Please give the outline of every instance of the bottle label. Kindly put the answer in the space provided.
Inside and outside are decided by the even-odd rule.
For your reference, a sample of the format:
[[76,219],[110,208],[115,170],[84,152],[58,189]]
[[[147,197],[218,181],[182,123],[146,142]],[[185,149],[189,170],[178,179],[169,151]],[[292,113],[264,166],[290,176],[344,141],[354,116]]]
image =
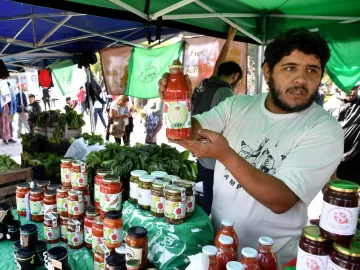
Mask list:
[[68,206],[68,211],[69,215],[79,215],[84,214],[84,202],[82,201],[70,201],[69,199]]
[[48,227],[44,226],[44,239],[49,241],[54,240],[56,240],[60,238],[60,228],[59,226],[53,227]]
[[100,262],[94,261],[94,270],[103,270],[105,269],[105,265],[104,262]]
[[181,219],[185,218],[186,214],[186,202],[174,202],[166,200],[165,201],[165,210],[164,214],[167,218],[174,219]]
[[20,198],[16,197],[17,210],[20,211],[26,211],[26,209],[25,198]]
[[96,184],[94,186],[94,199],[96,202],[100,202],[100,185]]
[[85,242],[91,245],[92,245],[92,227],[90,227],[84,226],[85,238]]
[[136,260],[140,261],[140,265],[142,261],[142,248],[135,248],[131,247],[126,244],[126,261],[131,260]]
[[56,209],[57,208],[57,204],[51,205],[44,204],[44,215],[50,214],[52,211],[52,209]]
[[103,239],[105,238],[101,237],[97,237],[93,235],[92,238],[92,250],[95,251],[97,246],[101,245],[102,243],[103,245]]
[[105,211],[117,210],[117,211],[121,210],[122,196],[122,192],[114,194],[106,194],[102,192],[100,194],[100,206],[101,210]]
[[190,99],[183,99],[181,100],[167,100],[164,102],[164,106],[165,122],[167,128],[172,129],[178,129],[191,128],[191,110]]
[[151,202],[151,189],[144,189],[138,188],[138,204],[145,206],[150,206]]
[[326,270],[329,257],[330,256],[325,256],[313,255],[308,253],[304,251],[299,247],[298,249],[297,262],[296,269],[299,270],[314,270],[312,269],[321,270]]
[[67,212],[68,210],[68,202],[67,198],[58,198],[57,201],[57,208],[58,212]]
[[187,205],[187,210],[185,211],[189,212],[193,212],[195,208],[195,195],[191,195],[193,196],[188,196],[186,197]]
[[72,172],[71,177],[71,183],[72,187],[83,187],[88,185],[88,175],[87,173],[77,172],[76,173]]
[[135,199],[137,200],[138,198],[138,184],[136,183],[130,182],[130,198]]
[[354,235],[356,231],[357,224],[358,218],[359,207],[351,208],[336,206],[323,201],[323,204],[320,219],[320,227],[328,232],[343,235]]
[[42,215],[44,214],[44,210],[43,201],[30,201],[30,211],[32,215]]
[[61,225],[60,232],[61,238],[67,239],[67,226],[65,225]]
[[74,246],[78,246],[83,244],[84,242],[84,235],[83,231],[79,232],[72,232],[68,231],[67,233],[68,245]]
[[116,229],[110,228],[104,225],[103,229],[104,233],[104,242],[108,244],[121,244],[123,239],[123,229],[121,228]]
[[330,270],[347,270],[344,268],[340,267],[334,263],[333,263],[331,259],[329,259],[328,262],[327,268],[325,269]]
[[160,197],[151,195],[151,201],[150,210],[155,213],[164,213],[165,203],[165,199],[164,197]]
[[69,168],[61,168],[61,181],[63,184],[66,183],[71,183],[71,172]]

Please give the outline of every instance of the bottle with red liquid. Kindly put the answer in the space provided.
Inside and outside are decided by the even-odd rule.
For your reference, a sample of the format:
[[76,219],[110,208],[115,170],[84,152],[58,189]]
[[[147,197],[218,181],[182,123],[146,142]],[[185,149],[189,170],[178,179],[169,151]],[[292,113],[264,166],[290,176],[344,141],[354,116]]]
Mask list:
[[244,270],[244,266],[239,262],[235,261],[230,261],[232,262],[228,262],[226,266],[226,270]]
[[237,260],[237,255],[233,248],[232,247],[233,242],[233,238],[229,236],[223,235],[222,234],[219,238],[219,242],[220,244],[217,255],[218,265],[218,270],[226,270],[226,266],[228,262]]
[[240,261],[240,263],[242,263],[244,267],[244,270],[261,270],[257,262],[257,258],[258,252],[253,248],[245,247],[247,248],[243,248],[241,252],[243,256],[243,257]]
[[202,249],[202,253],[203,253],[209,256],[209,266],[208,270],[218,270],[218,261],[216,256],[218,252],[218,250],[215,246],[207,245],[209,246],[204,246]]
[[222,227],[218,232],[215,238],[215,246],[218,247],[220,246],[219,239],[220,235],[226,235],[232,237],[234,241],[232,245],[233,248],[237,255],[239,243],[238,237],[234,229],[234,221],[231,219],[223,219],[222,222]]
[[165,115],[166,135],[169,140],[182,140],[191,139],[191,107],[190,103],[191,97],[191,90],[188,85],[185,78],[182,65],[169,65],[170,74],[168,80],[167,87],[164,92],[164,111]]
[[277,259],[275,254],[272,249],[273,243],[274,243],[272,238],[264,236],[263,236],[259,238],[259,246],[257,249],[258,253],[257,260],[261,270],[276,270],[277,268]]

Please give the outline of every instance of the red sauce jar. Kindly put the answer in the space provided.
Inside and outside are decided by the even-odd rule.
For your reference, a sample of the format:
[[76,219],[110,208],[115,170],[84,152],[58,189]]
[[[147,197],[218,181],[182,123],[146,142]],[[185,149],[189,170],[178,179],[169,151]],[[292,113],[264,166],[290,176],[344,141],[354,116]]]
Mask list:
[[203,253],[209,256],[209,266],[208,270],[218,270],[218,264],[217,255],[218,249],[214,246],[213,246],[207,245],[209,246],[204,246],[202,249],[202,253]]
[[114,211],[119,211],[121,210],[122,200],[122,185],[118,176],[114,175],[105,175],[103,178],[102,182],[100,184],[100,213],[102,218],[104,218],[105,214],[106,213],[104,212],[116,210]]
[[275,254],[272,249],[273,243],[274,245],[273,239],[269,237],[264,236],[259,238],[259,247],[257,248],[258,254],[257,259],[259,267],[260,265],[261,270],[276,270],[277,268],[277,259]]
[[243,257],[240,261],[240,263],[244,266],[244,270],[259,270],[261,269],[258,264],[257,261],[257,257],[258,253],[254,248],[250,248],[246,247],[247,248],[243,248],[241,252],[243,256]]
[[113,211],[113,210],[105,213],[105,218],[103,222],[104,243],[107,248],[114,249],[121,246],[122,245],[123,237],[123,222],[122,218],[121,211]]
[[297,259],[297,269],[307,269],[309,264],[313,265],[316,268],[320,270],[326,270],[329,257],[330,249],[330,243],[325,237],[321,235],[320,228],[317,226],[309,226],[304,228],[299,244]]
[[180,140],[191,139],[191,101],[190,103],[191,95],[191,89],[189,88],[183,73],[183,65],[169,65],[170,74],[168,80],[168,84],[166,89],[164,92],[164,107],[166,131],[166,135],[169,140]]
[[66,187],[70,188],[71,186],[71,173],[72,163],[73,159],[69,158],[65,158],[61,160],[61,166],[60,164],[61,170],[61,182],[64,187]]
[[31,190],[29,183],[20,183],[22,184],[18,184],[16,188],[16,199],[17,211],[19,216],[26,216],[26,207],[25,198],[26,194],[30,192]]
[[99,245],[103,244],[104,240],[103,239],[103,222],[100,216],[96,216],[98,217],[95,217],[92,225],[92,248],[93,252],[96,250]]
[[128,229],[126,239],[126,261],[135,260],[140,261],[140,269],[145,269],[148,263],[148,235],[147,237],[148,232],[145,228],[138,226],[133,226]]
[[231,261],[236,261],[237,259],[237,255],[232,246],[233,242],[233,238],[229,236],[223,235],[222,234],[219,238],[219,243],[220,243],[217,255],[218,265],[218,269],[221,270],[226,270],[226,264]]
[[337,243],[334,243],[333,247],[330,253],[330,256],[327,269],[342,270],[346,269],[347,270],[359,270],[360,268],[360,247],[359,243],[352,242],[348,247],[346,247]]
[[102,169],[97,170],[97,174],[94,179],[94,204],[96,209],[99,210],[100,210],[100,184],[104,176],[108,174],[112,174],[112,172],[110,169],[106,169],[102,168]]
[[100,246],[97,246],[95,250],[93,251],[94,263],[94,269],[104,269],[105,267],[105,256],[104,252]]
[[244,270],[244,266],[239,262],[235,261],[231,261],[227,263],[226,268],[228,270]]
[[81,221],[74,219],[69,219],[68,222],[67,234],[68,246],[72,249],[80,249],[84,244],[84,227],[82,221]]
[[356,232],[359,209],[358,205],[359,197],[359,185],[350,181],[338,180],[333,180],[328,183],[328,187],[324,193],[322,210],[320,218],[320,225],[321,232],[325,237],[338,243],[350,243]]
[[80,191],[75,190],[71,189],[73,190],[69,190],[68,195],[68,215],[70,219],[82,219],[84,216],[84,200],[82,196],[82,192]]
[[73,189],[82,193],[82,197],[84,202],[84,209],[86,210],[91,207],[91,201],[90,194],[90,190],[88,186],[84,187],[78,187]]
[[73,163],[72,161],[71,176],[71,186],[73,189],[79,187],[84,187],[88,185],[88,171],[84,162],[80,161],[74,161]]
[[60,216],[60,235],[61,239],[63,242],[67,242],[67,231],[68,221],[68,217]]
[[31,217],[32,221],[39,222],[43,222],[44,220],[44,204],[43,206],[44,190],[41,188],[35,188],[30,191],[30,205]]
[[219,237],[222,235],[226,235],[231,237],[233,238],[233,242],[232,247],[236,253],[237,254],[239,243],[238,237],[234,229],[234,221],[231,219],[223,219],[222,222],[222,227],[218,232],[215,238],[215,245],[216,247],[220,247]]
[[60,242],[61,233],[60,230],[59,216],[57,214],[51,213],[49,215],[45,215],[44,218],[44,239],[46,243],[52,244]]
[[68,215],[68,193],[69,189],[62,187],[58,189],[57,190],[56,200],[57,202],[57,212],[58,212],[60,216],[67,217]]
[[86,213],[84,221],[85,240],[85,245],[88,249],[92,249],[92,230],[93,222],[96,216],[100,215],[99,214],[96,210],[95,208],[91,208],[87,210]]
[[56,190],[47,190],[44,194],[44,200],[43,198],[44,204],[44,215],[47,215],[51,213],[54,208],[55,212],[57,211],[57,205],[56,194]]

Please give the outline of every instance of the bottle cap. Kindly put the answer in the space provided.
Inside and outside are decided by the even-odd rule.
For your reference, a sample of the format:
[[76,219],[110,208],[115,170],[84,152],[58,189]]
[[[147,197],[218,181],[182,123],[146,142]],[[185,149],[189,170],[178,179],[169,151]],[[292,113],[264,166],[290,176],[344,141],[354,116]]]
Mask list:
[[263,245],[270,246],[272,246],[274,243],[273,239],[269,237],[263,236],[262,235],[259,239],[259,243]]
[[202,249],[202,253],[203,253],[209,256],[213,256],[217,255],[218,250],[215,246],[207,245],[208,246],[204,246]]
[[257,250],[256,250],[253,248],[245,247],[247,248],[243,248],[241,252],[244,257],[249,258],[256,258],[258,254]]
[[226,269],[229,270],[244,270],[244,266],[239,262],[235,261],[231,261],[226,264]]
[[219,242],[222,244],[229,245],[233,244],[233,238],[229,236],[221,234],[219,238]]
[[234,226],[234,221],[231,219],[222,219],[222,225],[230,227]]

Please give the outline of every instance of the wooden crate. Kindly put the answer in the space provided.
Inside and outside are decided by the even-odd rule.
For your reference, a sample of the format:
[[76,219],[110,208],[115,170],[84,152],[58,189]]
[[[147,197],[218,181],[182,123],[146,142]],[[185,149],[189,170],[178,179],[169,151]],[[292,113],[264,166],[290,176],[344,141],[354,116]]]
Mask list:
[[39,135],[47,137],[45,136],[47,136],[47,132],[46,128],[42,128],[36,127],[34,129],[34,133]]
[[0,202],[7,202],[14,206],[16,206],[16,185],[20,183],[32,181],[32,169],[30,168],[23,168],[25,169],[20,169],[12,171],[1,173],[0,174]]
[[63,139],[76,138],[81,136],[82,132],[82,128],[78,129],[69,129],[67,125],[66,124],[64,131],[64,135]]

